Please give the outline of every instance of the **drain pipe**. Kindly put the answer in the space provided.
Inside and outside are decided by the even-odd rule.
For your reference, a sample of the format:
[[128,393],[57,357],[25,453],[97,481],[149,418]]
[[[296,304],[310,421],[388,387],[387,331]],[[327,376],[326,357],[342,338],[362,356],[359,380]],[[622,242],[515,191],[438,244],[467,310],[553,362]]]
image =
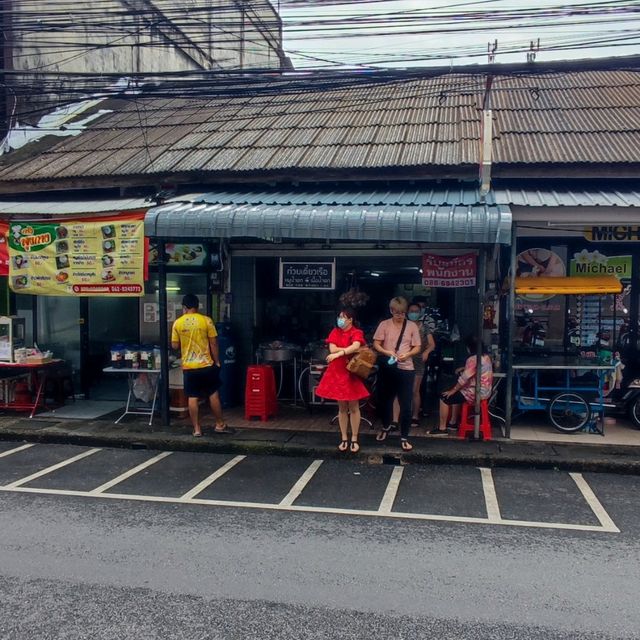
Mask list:
[[479,170],[480,195],[483,199],[490,191],[491,185],[492,153],[492,133],[493,125],[491,105],[491,92],[493,81],[493,77],[490,73],[487,77],[482,109],[481,134],[481,140]]

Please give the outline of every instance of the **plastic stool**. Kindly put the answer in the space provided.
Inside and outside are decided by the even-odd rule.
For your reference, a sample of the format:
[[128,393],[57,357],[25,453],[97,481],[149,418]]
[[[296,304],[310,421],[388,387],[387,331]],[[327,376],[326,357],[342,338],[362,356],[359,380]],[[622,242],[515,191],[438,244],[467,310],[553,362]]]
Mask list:
[[245,395],[245,420],[250,420],[256,417],[262,421],[266,421],[277,414],[277,403],[275,383],[275,376],[272,368],[268,365],[254,365],[247,368]]
[[[473,434],[475,430],[475,415],[473,411],[476,405],[465,402],[462,407],[460,422],[458,429],[458,438],[465,438],[469,433]],[[492,435],[491,424],[489,415],[488,400],[481,400],[481,413],[480,430],[483,440],[492,440]]]

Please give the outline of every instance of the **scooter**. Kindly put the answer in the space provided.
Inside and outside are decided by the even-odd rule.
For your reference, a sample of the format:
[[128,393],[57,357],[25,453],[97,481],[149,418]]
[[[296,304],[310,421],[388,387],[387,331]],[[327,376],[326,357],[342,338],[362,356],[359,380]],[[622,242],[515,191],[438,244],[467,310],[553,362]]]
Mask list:
[[[634,371],[632,375],[621,375],[624,365],[618,365],[612,377],[611,391],[606,394],[605,401],[608,406],[612,407],[616,413],[627,415],[633,423],[635,427],[640,429],[640,376],[638,371]],[[618,384],[616,381],[620,375],[622,379]]]

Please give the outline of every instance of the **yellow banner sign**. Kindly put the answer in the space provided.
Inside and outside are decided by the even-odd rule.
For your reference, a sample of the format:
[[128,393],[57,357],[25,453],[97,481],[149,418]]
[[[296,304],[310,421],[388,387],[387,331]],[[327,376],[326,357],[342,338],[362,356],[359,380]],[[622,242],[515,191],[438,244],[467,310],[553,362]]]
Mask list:
[[8,233],[9,261],[9,281],[13,292],[37,295],[70,296],[142,296],[144,292],[145,247],[143,213],[124,216],[70,220],[62,222],[45,221],[41,222],[28,222],[10,221]]

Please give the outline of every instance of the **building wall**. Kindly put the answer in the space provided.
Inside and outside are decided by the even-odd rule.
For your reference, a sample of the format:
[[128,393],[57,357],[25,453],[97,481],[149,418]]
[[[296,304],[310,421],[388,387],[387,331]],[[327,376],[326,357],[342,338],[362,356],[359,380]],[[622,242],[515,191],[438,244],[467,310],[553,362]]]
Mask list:
[[[41,12],[33,12],[34,3],[14,2],[9,25],[5,16],[4,30],[9,46],[10,65],[16,70],[79,73],[121,73],[123,77],[133,73],[225,69],[280,68],[283,60],[280,17],[268,0],[254,0],[247,2],[236,0],[107,0],[99,3],[56,1],[48,2]],[[33,99],[56,101],[56,93],[70,87],[69,82],[51,75],[38,80],[33,88],[33,78],[14,77],[12,84],[18,94],[24,93],[21,103],[29,100],[33,112]],[[113,79],[101,81],[95,77],[88,80],[98,86],[113,83]],[[27,111],[20,107],[17,115]]]

